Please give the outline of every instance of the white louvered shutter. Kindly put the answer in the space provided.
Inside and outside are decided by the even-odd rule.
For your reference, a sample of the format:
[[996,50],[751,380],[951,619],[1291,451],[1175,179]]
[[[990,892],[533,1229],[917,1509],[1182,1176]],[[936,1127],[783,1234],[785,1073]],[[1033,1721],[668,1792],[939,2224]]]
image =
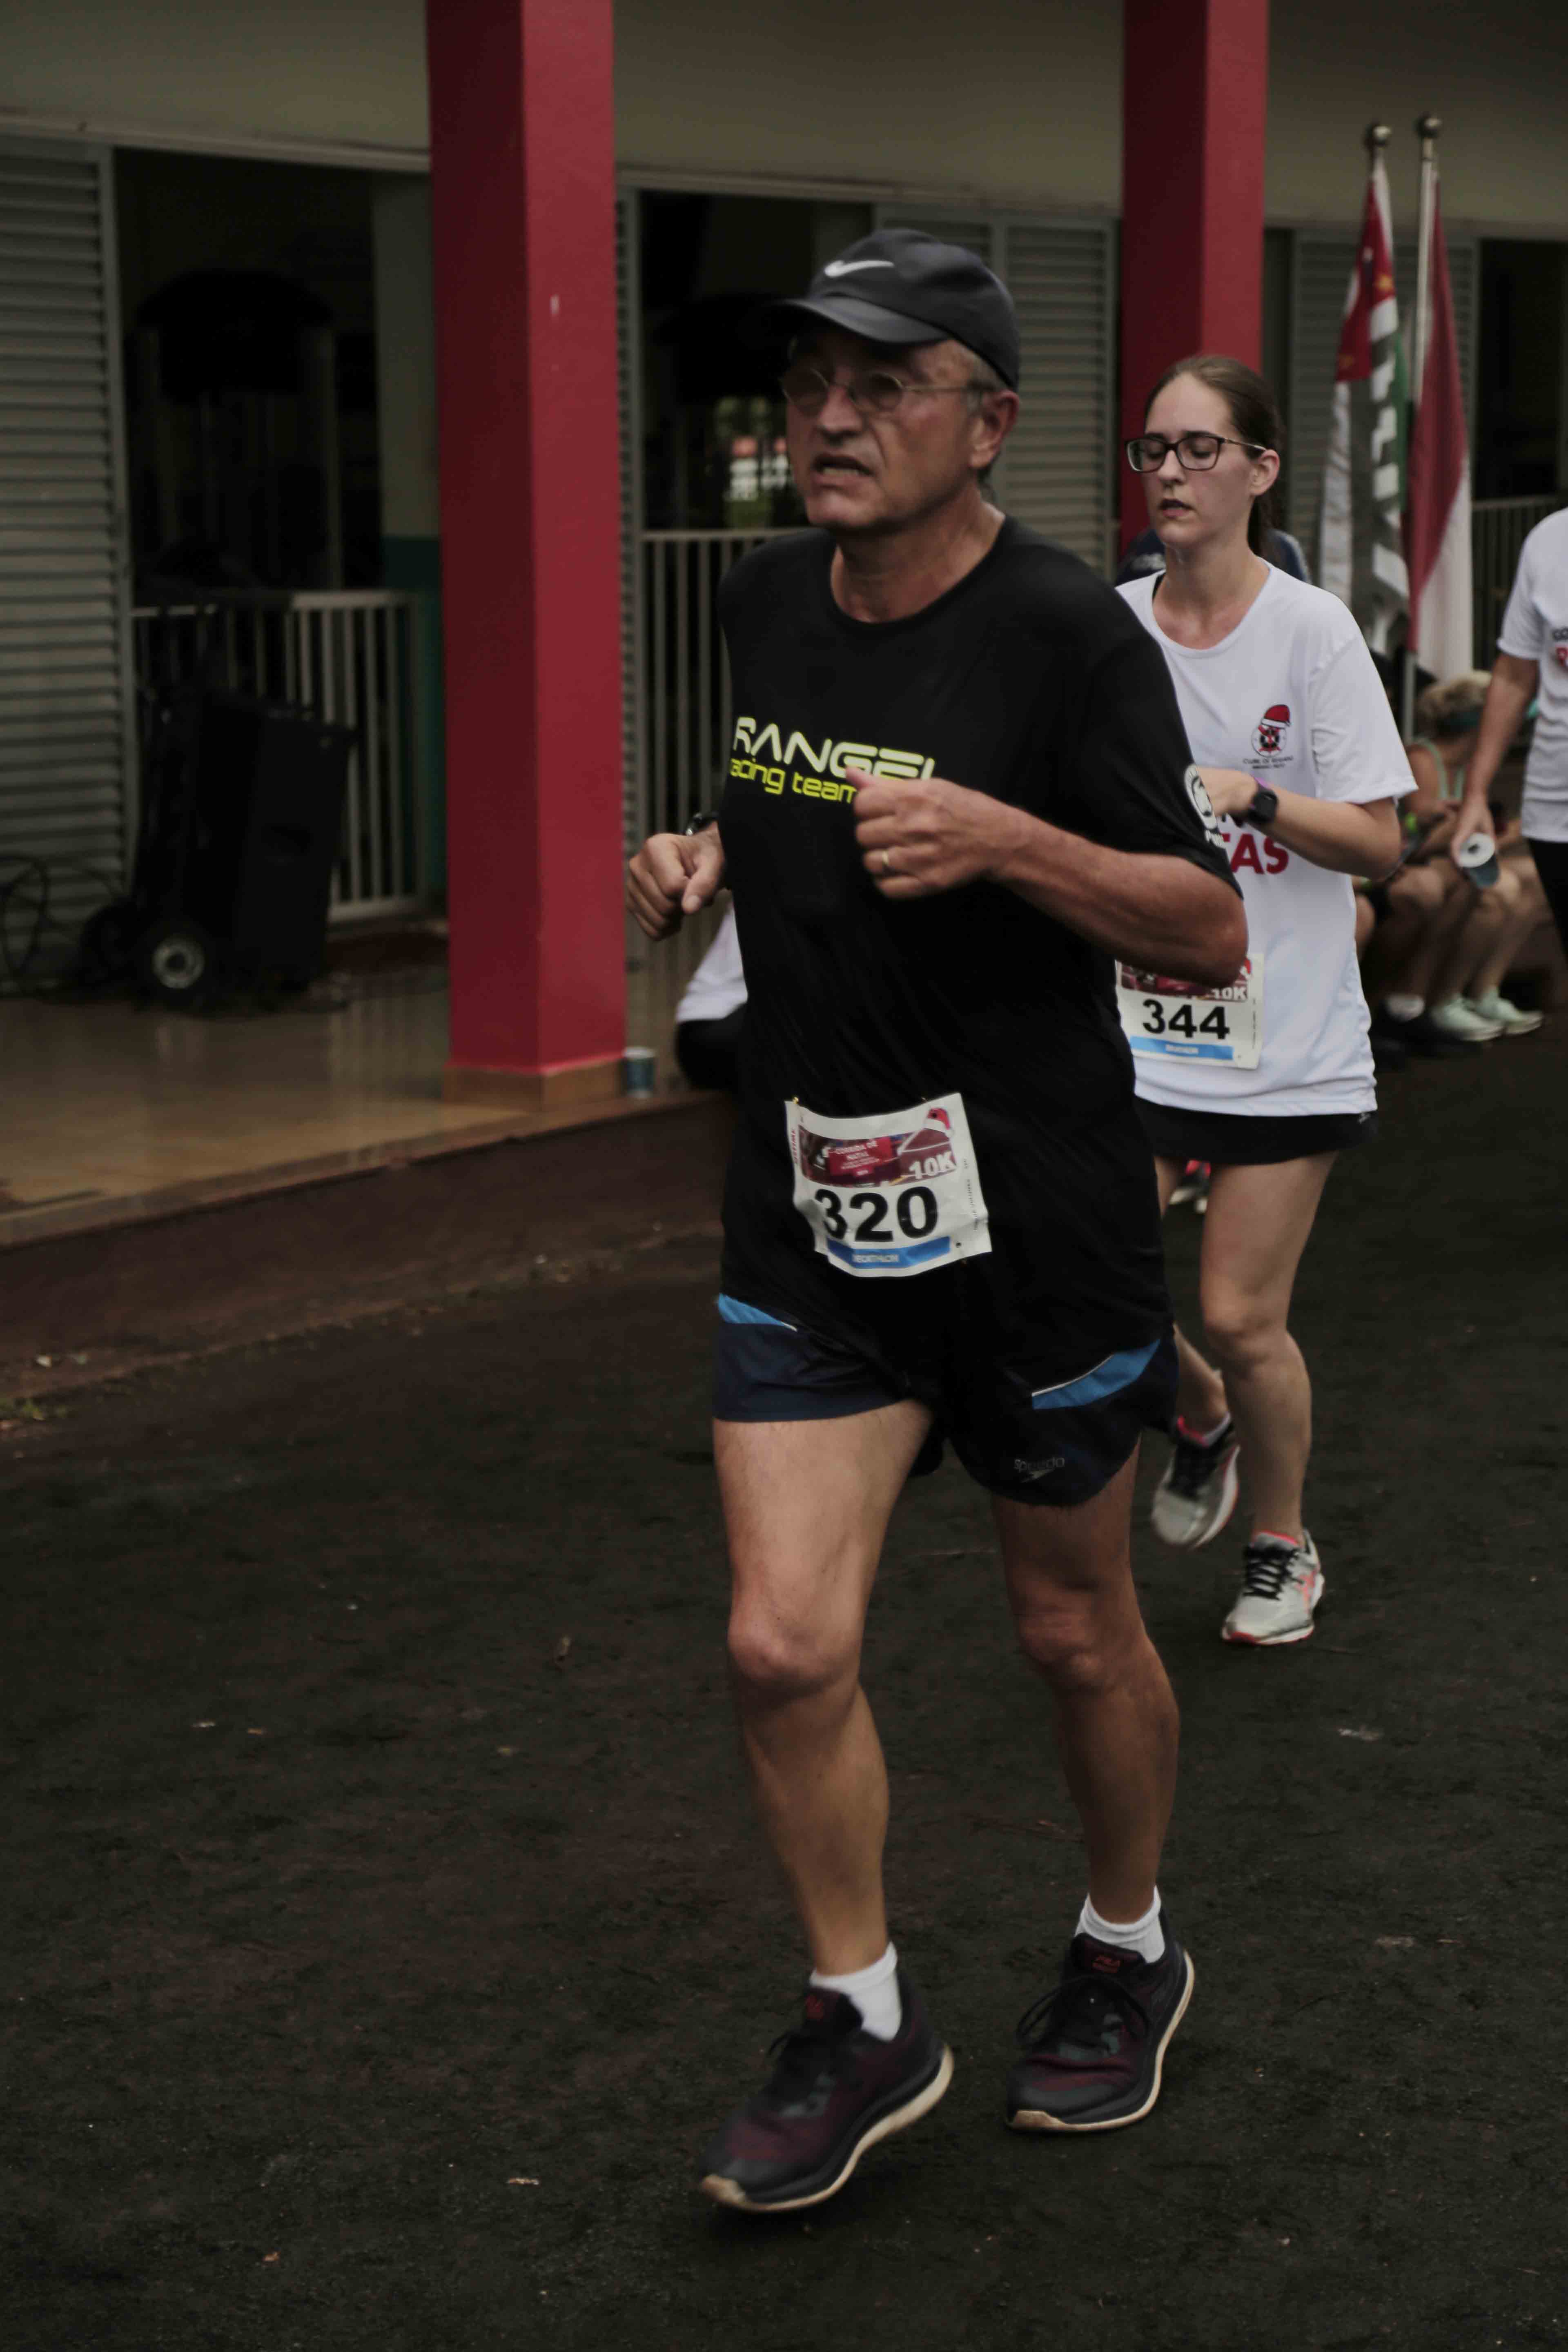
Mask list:
[[1114,425],[1112,372],[1115,292],[1111,231],[1107,225],[1006,223],[1002,271],[1017,310],[1022,346],[1022,406],[998,478],[1006,509],[1105,573],[1110,551],[1110,473]]
[[1023,352],[1020,417],[995,472],[996,495],[1005,509],[1105,573],[1110,549],[1113,419],[1112,361],[1116,294],[1112,227],[1109,224],[1041,221],[1010,215],[975,216],[903,205],[880,208],[881,225],[915,226],[977,252],[1007,284],[1017,312]]
[[[1311,555],[1315,543],[1339,341],[1355,242],[1351,236],[1331,237],[1300,231],[1293,240],[1290,382],[1289,398],[1289,527]],[[1473,441],[1476,326],[1479,289],[1479,248],[1474,239],[1448,238],[1449,267],[1466,411]],[[1395,243],[1395,281],[1402,327],[1407,332],[1415,300],[1416,246],[1415,237],[1400,237]]]
[[[52,915],[73,927],[124,881],[133,791],[132,714],[110,174],[104,153],[0,141],[0,882],[16,873],[17,857],[39,858],[50,868]],[[56,932],[47,943],[49,965],[67,960],[70,942]]]

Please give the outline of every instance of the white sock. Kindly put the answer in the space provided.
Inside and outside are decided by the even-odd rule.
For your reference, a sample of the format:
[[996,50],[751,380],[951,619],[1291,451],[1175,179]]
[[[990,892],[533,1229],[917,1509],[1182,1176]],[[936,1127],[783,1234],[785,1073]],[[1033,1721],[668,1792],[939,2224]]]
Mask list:
[[880,2039],[890,2040],[897,2036],[902,2021],[901,2001],[897,1979],[897,1953],[890,1941],[881,1958],[866,1968],[847,1974],[829,1975],[813,1969],[808,1979],[813,1987],[847,1996],[860,2011],[865,2030]]
[[1156,1962],[1164,1955],[1165,1944],[1157,1887],[1151,1906],[1141,1918],[1126,1923],[1110,1922],[1100,1916],[1091,1900],[1086,1898],[1076,1931],[1110,1947],[1135,1951],[1145,1962]]
[[1391,992],[1384,997],[1384,1007],[1390,1016],[1398,1021],[1414,1020],[1425,1011],[1426,1000],[1417,994]]

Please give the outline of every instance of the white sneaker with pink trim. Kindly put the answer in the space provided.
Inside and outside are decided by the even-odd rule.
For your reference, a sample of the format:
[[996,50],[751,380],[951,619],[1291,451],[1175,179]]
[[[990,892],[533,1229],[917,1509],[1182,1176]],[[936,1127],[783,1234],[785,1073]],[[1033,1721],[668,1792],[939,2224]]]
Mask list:
[[1178,1417],[1172,1429],[1173,1452],[1152,1501],[1152,1522],[1156,1534],[1168,1545],[1182,1550],[1194,1549],[1207,1543],[1224,1528],[1235,1509],[1238,1490],[1238,1444],[1230,1416],[1205,1440],[1192,1436]]
[[1223,1624],[1222,1636],[1227,1642],[1253,1645],[1282,1645],[1308,1640],[1314,1630],[1314,1613],[1322,1595],[1325,1580],[1311,1535],[1305,1531],[1300,1543],[1268,1534],[1254,1537],[1247,1544],[1244,1559],[1242,1590]]

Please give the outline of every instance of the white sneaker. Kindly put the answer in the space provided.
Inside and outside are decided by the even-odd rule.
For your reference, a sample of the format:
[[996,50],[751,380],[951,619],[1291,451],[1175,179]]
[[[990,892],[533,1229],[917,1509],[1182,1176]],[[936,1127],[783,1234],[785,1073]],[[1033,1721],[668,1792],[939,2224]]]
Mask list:
[[1447,1034],[1470,1043],[1481,1044],[1492,1041],[1503,1034],[1503,1024],[1484,1016],[1464,998],[1457,996],[1430,1008],[1430,1018],[1436,1026]]
[[1504,1035],[1521,1035],[1532,1033],[1543,1025],[1545,1015],[1538,1011],[1530,1011],[1517,1007],[1495,987],[1476,999],[1462,1000],[1482,1019],[1498,1023]]
[[1188,1436],[1179,1418],[1173,1427],[1173,1452],[1152,1503],[1152,1521],[1156,1533],[1168,1546],[1185,1550],[1202,1547],[1223,1528],[1234,1512],[1238,1492],[1238,1444],[1229,1415],[1207,1442]]
[[1322,1570],[1310,1533],[1305,1532],[1299,1545],[1279,1537],[1257,1536],[1248,1542],[1244,1558],[1242,1591],[1225,1621],[1221,1636],[1228,1642],[1255,1645],[1281,1645],[1304,1641],[1313,1633],[1313,1616],[1325,1587]]

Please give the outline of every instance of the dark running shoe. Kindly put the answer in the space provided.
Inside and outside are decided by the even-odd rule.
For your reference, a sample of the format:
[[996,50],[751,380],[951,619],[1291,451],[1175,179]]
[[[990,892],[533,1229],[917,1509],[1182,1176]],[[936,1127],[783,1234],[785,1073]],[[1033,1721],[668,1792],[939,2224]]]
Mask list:
[[716,2202],[754,2212],[794,2210],[826,2200],[844,2186],[864,2152],[877,2142],[913,2123],[941,2101],[952,2076],[952,2053],[935,2037],[918,1994],[900,1969],[901,2026],[891,2042],[866,2032],[857,2006],[846,1996],[808,1989],[801,2025],[785,2032],[771,2047],[777,2062],[766,2086],[731,2116],[704,2150],[702,2191]]
[[1007,2122],[1016,2130],[1092,2131],[1119,2127],[1139,2120],[1152,2109],[1160,2094],[1164,2051],[1190,2000],[1195,1973],[1189,1957],[1170,1933],[1167,1922],[1165,1954],[1154,1964],[1080,1934],[1069,1945],[1059,1984],[1025,2013],[1016,2032],[1025,2055],[1013,2068],[1007,2085]]

